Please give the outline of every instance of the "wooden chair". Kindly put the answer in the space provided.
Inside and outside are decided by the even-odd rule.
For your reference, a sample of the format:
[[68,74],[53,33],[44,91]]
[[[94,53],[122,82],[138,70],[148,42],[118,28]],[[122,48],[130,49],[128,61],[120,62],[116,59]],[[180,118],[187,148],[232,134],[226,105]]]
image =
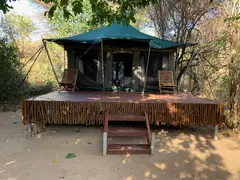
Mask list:
[[76,85],[77,78],[78,74],[78,69],[70,68],[69,69],[65,69],[63,73],[62,80],[63,81],[59,82],[60,90],[62,90],[62,87],[67,90],[70,90],[75,91],[75,89],[79,90]]
[[163,70],[159,70],[158,72],[159,88],[160,94],[166,93],[169,94],[174,94],[175,92],[175,86],[173,76],[173,72],[171,71]]

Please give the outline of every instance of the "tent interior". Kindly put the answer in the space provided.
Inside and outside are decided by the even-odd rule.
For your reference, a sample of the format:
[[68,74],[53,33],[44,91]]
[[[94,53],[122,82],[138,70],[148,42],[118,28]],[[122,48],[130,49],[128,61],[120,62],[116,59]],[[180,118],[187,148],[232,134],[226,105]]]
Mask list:
[[[74,58],[69,57],[68,62],[68,68],[75,68],[79,69],[79,72],[77,84],[78,88],[82,90],[102,90],[104,81],[105,86],[105,90],[117,90],[124,91],[128,90],[135,91],[142,91],[144,85],[145,79],[145,75],[147,64],[148,66],[147,71],[146,86],[146,90],[153,91],[158,91],[158,70],[172,70],[173,64],[173,50],[162,52],[152,52],[149,57],[149,62],[147,62],[148,56],[147,48],[143,51],[128,49],[124,47],[124,50],[119,49],[117,50],[107,49],[103,51],[103,62],[104,64],[102,68],[101,53],[101,49],[92,49],[90,50],[82,56],[85,50],[76,48],[73,49]],[[104,76],[101,74],[104,70]]]

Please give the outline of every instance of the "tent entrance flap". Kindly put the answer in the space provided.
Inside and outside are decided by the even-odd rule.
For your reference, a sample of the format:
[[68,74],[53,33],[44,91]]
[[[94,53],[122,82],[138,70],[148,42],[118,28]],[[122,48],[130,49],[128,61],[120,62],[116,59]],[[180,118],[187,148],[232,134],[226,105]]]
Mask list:
[[112,82],[114,86],[118,86],[122,88],[127,87],[131,87],[132,77],[133,56],[133,54],[129,53],[128,53],[117,53],[113,55],[112,70]]

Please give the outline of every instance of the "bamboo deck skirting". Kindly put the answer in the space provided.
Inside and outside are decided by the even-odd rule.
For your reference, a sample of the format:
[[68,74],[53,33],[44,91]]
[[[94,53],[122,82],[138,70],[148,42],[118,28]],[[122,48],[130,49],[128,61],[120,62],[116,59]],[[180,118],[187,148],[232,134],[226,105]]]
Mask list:
[[[126,114],[143,115],[145,110],[148,114],[150,123],[157,125],[164,123],[175,125],[188,125],[192,124],[197,125],[218,125],[223,121],[224,115],[223,105],[219,104],[215,104],[175,103],[155,102],[147,103],[125,102],[81,102],[59,101],[24,101],[23,106],[23,124],[29,123],[40,124],[42,128],[46,123],[53,124],[74,124],[97,125],[103,124],[104,114],[106,110],[113,114]],[[41,128],[38,130],[41,131]]]

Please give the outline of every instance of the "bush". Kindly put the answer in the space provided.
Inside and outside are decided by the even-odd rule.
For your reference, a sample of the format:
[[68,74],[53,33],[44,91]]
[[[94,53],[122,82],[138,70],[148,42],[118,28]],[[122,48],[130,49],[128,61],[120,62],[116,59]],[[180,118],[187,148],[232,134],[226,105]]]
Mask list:
[[16,48],[4,38],[3,38],[1,39],[0,40],[0,102],[11,101],[22,100],[22,99],[30,97],[35,96],[49,92],[53,90],[53,86],[51,82],[39,84],[30,84],[29,82],[25,81],[20,88],[20,85],[24,77],[24,74],[23,74],[19,71],[20,67],[20,61],[19,54],[17,48]]
[[18,85],[20,78],[21,80],[23,76],[19,71],[20,61],[19,57],[18,50],[4,38],[0,39],[0,61],[1,59],[0,66],[0,100],[3,101],[8,99],[13,96],[14,93],[17,97],[18,88],[19,84]]

